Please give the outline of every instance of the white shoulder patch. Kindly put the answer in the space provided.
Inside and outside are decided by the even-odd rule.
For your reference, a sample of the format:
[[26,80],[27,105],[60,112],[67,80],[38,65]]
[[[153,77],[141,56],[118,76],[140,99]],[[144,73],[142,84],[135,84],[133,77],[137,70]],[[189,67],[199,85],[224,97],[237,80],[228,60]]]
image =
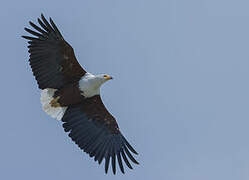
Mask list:
[[49,115],[52,117],[58,119],[56,120],[61,120],[67,108],[68,107],[52,107],[50,103],[54,98],[53,99],[54,92],[55,94],[56,89],[48,88],[41,91],[41,96],[40,100],[42,105],[42,109]]

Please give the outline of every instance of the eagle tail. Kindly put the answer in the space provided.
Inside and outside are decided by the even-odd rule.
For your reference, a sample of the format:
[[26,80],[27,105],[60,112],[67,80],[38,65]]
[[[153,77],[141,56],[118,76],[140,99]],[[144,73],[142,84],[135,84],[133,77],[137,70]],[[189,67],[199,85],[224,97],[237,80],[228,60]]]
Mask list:
[[41,91],[41,96],[40,100],[42,105],[42,109],[49,115],[52,117],[58,119],[56,120],[61,120],[67,108],[68,107],[64,107],[58,106],[56,104],[56,98],[54,98],[54,94],[56,91],[56,89],[48,88]]

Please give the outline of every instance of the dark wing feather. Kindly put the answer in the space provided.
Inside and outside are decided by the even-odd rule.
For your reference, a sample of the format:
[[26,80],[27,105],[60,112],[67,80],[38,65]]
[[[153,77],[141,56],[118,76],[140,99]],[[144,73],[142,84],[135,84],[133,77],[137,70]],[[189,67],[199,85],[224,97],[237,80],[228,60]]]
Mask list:
[[103,158],[105,159],[105,173],[109,172],[108,171],[110,160],[112,168],[114,175],[116,172],[116,158],[121,171],[124,174],[124,169],[122,159],[128,167],[132,169],[132,167],[128,159],[128,158],[137,165],[138,163],[135,159],[131,153],[137,154],[133,147],[132,147],[121,133],[119,129],[116,121],[112,115],[107,111],[99,95],[93,97],[85,99],[82,103],[77,105],[69,106],[62,119],[64,123],[63,125],[65,132],[70,132],[69,135],[74,142],[91,157],[96,161],[102,162]]
[[41,27],[39,27],[31,22],[28,23],[35,29],[33,30],[26,28],[24,29],[28,32],[35,37],[25,36],[21,36],[24,38],[30,40],[27,42],[31,45],[28,46],[30,55],[30,65],[32,69],[34,75],[38,83],[40,89],[51,88],[58,89],[68,84],[79,81],[79,80],[86,72],[80,65],[77,60],[74,54],[73,48],[66,42],[60,32],[51,18],[50,19],[50,24],[42,14],[40,20],[38,17],[38,22]]

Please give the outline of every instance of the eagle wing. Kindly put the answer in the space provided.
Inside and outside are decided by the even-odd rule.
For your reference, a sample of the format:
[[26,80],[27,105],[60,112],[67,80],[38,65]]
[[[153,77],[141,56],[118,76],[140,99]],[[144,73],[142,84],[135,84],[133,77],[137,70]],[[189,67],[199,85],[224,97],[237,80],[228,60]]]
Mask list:
[[90,98],[85,99],[82,103],[77,105],[69,106],[64,115],[62,119],[64,130],[69,133],[69,137],[83,150],[91,156],[89,157],[94,157],[94,160],[99,162],[99,165],[105,158],[105,172],[108,172],[109,163],[111,158],[112,169],[114,174],[116,173],[116,157],[118,162],[121,172],[124,173],[124,169],[122,159],[128,167],[132,169],[132,167],[128,159],[137,164],[139,164],[132,155],[131,152],[137,154],[133,147],[132,147],[121,133],[119,129],[118,125],[114,117],[108,112],[103,103],[99,95],[97,95]]
[[49,19],[50,23],[47,21],[43,15],[41,15],[41,19],[38,18],[38,21],[41,27],[39,27],[33,23],[29,22],[30,24],[36,31],[26,28],[25,30],[36,37],[25,36],[21,36],[24,38],[30,40],[27,42],[31,45],[28,46],[30,55],[29,61],[34,75],[38,83],[39,88],[42,89],[51,88],[58,89],[68,84],[79,81],[80,79],[86,72],[80,65],[77,60],[74,54],[73,48],[66,42],[51,18]]

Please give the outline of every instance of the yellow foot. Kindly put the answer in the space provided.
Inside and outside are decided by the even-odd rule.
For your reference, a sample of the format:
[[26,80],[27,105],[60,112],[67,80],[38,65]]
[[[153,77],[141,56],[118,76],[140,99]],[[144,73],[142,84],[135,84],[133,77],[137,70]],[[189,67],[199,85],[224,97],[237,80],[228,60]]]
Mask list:
[[53,99],[50,103],[51,106],[57,108],[55,107],[60,107],[60,103],[59,105],[58,101],[60,97],[61,96],[57,96],[57,97]]

